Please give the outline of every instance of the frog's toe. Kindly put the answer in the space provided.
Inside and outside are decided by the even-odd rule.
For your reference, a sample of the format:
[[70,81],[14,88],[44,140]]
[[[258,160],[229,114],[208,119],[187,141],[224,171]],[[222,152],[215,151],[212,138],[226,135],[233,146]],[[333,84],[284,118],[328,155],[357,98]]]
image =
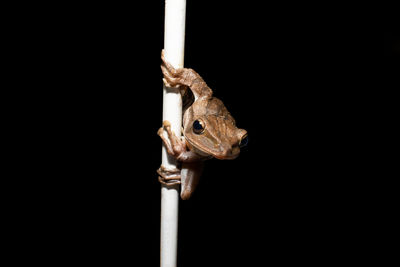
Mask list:
[[181,172],[180,170],[176,168],[174,169],[168,169],[163,166],[161,166],[157,171],[157,172],[159,175],[158,179],[160,183],[168,186],[169,185],[173,185],[180,184],[181,182]]
[[163,127],[171,127],[171,123],[167,120],[164,120],[163,123]]

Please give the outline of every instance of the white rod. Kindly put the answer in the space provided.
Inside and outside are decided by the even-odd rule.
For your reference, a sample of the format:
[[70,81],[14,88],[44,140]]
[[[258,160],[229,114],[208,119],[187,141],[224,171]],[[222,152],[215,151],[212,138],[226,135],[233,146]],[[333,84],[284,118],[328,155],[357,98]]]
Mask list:
[[[160,267],[176,267],[177,257],[178,216],[179,186],[166,186],[162,185],[161,194],[161,216],[160,251]],[[182,68],[184,61],[185,20],[186,10],[186,0],[165,0],[165,18],[164,41],[164,51],[166,60],[170,62],[175,68]],[[177,89],[166,88],[163,85],[163,120],[168,120],[171,124],[171,128],[177,135],[181,135],[182,115],[182,102],[180,94]],[[163,145],[162,152],[162,165],[168,169],[176,169],[176,160],[167,154],[165,147]]]

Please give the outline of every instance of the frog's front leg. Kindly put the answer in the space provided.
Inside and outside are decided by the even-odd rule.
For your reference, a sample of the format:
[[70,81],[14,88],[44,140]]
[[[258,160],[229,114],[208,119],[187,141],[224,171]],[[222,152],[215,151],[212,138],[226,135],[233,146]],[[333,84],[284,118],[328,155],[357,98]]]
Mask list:
[[159,175],[159,182],[165,185],[173,185],[180,184],[181,182],[181,170],[177,169],[171,169],[173,170],[167,169],[163,166],[161,166],[157,171],[157,172]]
[[157,131],[164,144],[168,153],[182,163],[182,170],[176,169],[171,170],[167,169],[162,165],[157,171],[160,183],[168,185],[182,184],[181,193],[181,198],[185,200],[189,198],[198,184],[202,168],[202,162],[203,158],[197,154],[189,150],[184,139],[178,138],[171,129],[171,125],[168,121],[164,121],[163,126]]
[[182,163],[182,170],[176,169],[169,170],[162,166],[156,171],[159,175],[159,181],[160,183],[168,186],[173,185],[181,184],[182,188],[180,194],[182,199],[185,200],[189,199],[197,186],[198,185],[202,170],[203,162],[199,161],[198,162],[188,163]]
[[[168,121],[164,121],[163,126],[158,130],[158,134],[164,143],[168,153],[179,161],[182,162],[193,162],[197,161],[202,160],[201,156],[189,150],[184,139],[183,140],[177,137],[171,129],[171,125]],[[166,131],[167,135],[164,134]]]

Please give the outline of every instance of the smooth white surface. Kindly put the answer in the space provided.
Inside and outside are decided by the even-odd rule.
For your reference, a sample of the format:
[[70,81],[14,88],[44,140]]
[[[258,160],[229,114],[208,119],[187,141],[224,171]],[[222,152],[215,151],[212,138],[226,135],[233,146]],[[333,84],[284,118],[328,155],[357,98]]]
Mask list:
[[[160,267],[176,267],[177,249],[178,220],[179,186],[169,187],[162,186],[161,195],[161,220],[160,253]],[[186,0],[165,0],[165,21],[164,46],[165,58],[176,68],[183,67],[184,57],[185,24],[186,6]],[[171,123],[171,127],[177,136],[181,134],[182,116],[182,101],[179,91],[175,89],[168,89],[163,86],[163,120],[167,120]],[[175,159],[168,155],[164,146],[162,147],[162,165],[168,169],[172,169],[176,168],[176,163]]]

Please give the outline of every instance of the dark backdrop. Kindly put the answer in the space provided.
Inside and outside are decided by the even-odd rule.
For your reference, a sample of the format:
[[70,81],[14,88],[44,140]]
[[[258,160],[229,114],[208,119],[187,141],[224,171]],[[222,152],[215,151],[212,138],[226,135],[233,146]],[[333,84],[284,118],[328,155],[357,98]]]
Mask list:
[[[360,95],[354,98],[354,89],[359,87],[359,66],[366,60],[357,56],[360,50],[351,42],[356,38],[348,27],[340,24],[329,8],[320,7],[319,12],[310,12],[309,7],[258,3],[222,4],[215,1],[188,1],[185,55],[185,65],[198,71],[236,119],[238,126],[249,132],[249,145],[235,161],[208,160],[200,185],[190,200],[180,202],[178,266],[261,266],[275,262],[321,263],[339,262],[352,251],[361,230],[357,219],[365,199],[355,197],[361,190],[358,171],[351,168],[357,165],[360,139],[353,131],[358,126],[362,116],[359,111],[352,113],[349,106],[360,101]],[[41,48],[33,52],[36,59],[46,65],[38,80],[50,93],[39,93],[46,103],[35,129],[40,141],[35,143],[33,151],[40,151],[43,157],[32,154],[39,161],[31,167],[39,177],[26,184],[27,192],[33,186],[40,188],[29,201],[23,203],[25,218],[38,224],[23,233],[45,242],[45,253],[36,253],[32,256],[58,263],[67,261],[76,262],[82,255],[85,262],[109,262],[114,265],[124,262],[132,266],[155,266],[159,265],[160,189],[156,173],[161,161],[161,142],[156,133],[162,122],[162,86],[160,66],[160,54],[163,47],[163,0],[139,4],[116,6],[101,5],[64,7],[57,10],[39,27],[34,37]],[[391,31],[385,35],[385,55],[392,60],[397,52],[398,34]],[[343,12],[343,17],[352,16]]]

